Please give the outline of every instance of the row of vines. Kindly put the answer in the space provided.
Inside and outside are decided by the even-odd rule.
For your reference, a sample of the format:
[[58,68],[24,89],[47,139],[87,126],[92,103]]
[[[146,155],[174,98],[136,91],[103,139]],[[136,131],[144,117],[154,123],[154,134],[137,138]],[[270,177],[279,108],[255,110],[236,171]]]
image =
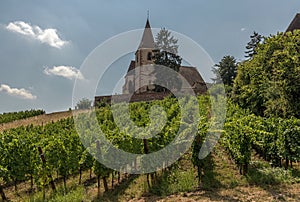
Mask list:
[[[103,145],[99,134],[103,133],[113,146],[124,151],[136,154],[144,154],[156,152],[170,144],[178,136],[194,132],[190,129],[193,121],[189,114],[184,114],[186,110],[180,110],[179,103],[184,103],[193,110],[193,100],[185,98],[179,102],[178,99],[170,97],[160,101],[133,103],[129,105],[130,118],[136,127],[128,123],[126,116],[126,105],[120,104],[114,106],[118,108],[117,113],[113,114],[110,106],[105,104],[94,112],[80,114],[74,118],[68,118],[42,126],[25,126],[0,132],[0,192],[2,199],[6,200],[3,187],[13,185],[18,189],[18,182],[29,181],[32,189],[44,190],[49,185],[55,192],[54,178],[62,178],[65,186],[67,178],[71,175],[78,175],[81,184],[81,173],[86,170],[92,170],[97,178],[99,188],[101,178],[106,192],[108,188],[108,176],[120,178],[120,173],[106,167],[93,158],[94,156],[108,160],[118,164],[117,160],[108,156],[112,153],[112,148]],[[234,105],[229,103],[226,120],[221,140],[222,144],[239,167],[242,174],[246,174],[253,149],[257,151],[264,159],[276,166],[292,166],[293,162],[300,161],[300,119],[265,118],[254,116]],[[198,155],[206,135],[211,124],[209,104],[211,100],[206,96],[199,96],[198,100],[200,111],[200,115],[196,133],[196,137],[192,145],[192,156],[191,160],[198,170],[198,177],[200,182],[205,159],[199,159]],[[147,127],[151,124],[160,130],[153,138],[133,138],[132,133],[139,134],[145,132],[140,128]],[[123,174],[127,172],[128,167],[133,170],[138,163],[134,161],[122,169]],[[160,116],[166,116],[166,123],[160,120]],[[96,116],[96,123],[91,122],[93,116]],[[163,159],[167,166],[169,157]],[[184,140],[177,142],[179,148]],[[153,175],[146,177],[151,180]]]
[[[68,177],[75,174],[79,176],[79,183],[81,183],[81,173],[86,170],[92,170],[97,177],[99,188],[101,178],[106,192],[108,190],[107,179],[110,176],[120,178],[120,173],[106,167],[97,161],[92,155],[104,157],[109,154],[110,148],[102,148],[101,138],[97,137],[100,129],[115,147],[131,153],[141,154],[154,152],[159,150],[169,144],[175,137],[180,125],[185,125],[179,132],[183,134],[189,132],[190,117],[185,115],[186,119],[181,119],[181,112],[177,99],[173,98],[167,98],[161,101],[135,103],[131,103],[129,107],[130,115],[131,120],[138,126],[145,127],[151,124],[162,129],[158,134],[151,138],[147,139],[136,138],[132,137],[130,133],[135,130],[141,130],[138,128],[127,128],[121,131],[115,122],[110,105],[105,105],[91,113],[83,113],[76,116],[76,128],[74,122],[74,118],[67,118],[41,126],[24,126],[4,131],[0,135],[0,192],[3,200],[6,200],[3,187],[13,185],[18,191],[18,183],[25,181],[30,181],[31,189],[43,190],[49,186],[55,191],[56,189],[54,181],[55,178],[62,178],[65,186]],[[199,97],[199,105],[203,113],[203,117],[207,117],[207,97]],[[161,115],[163,109],[165,111],[166,121],[165,125],[160,125],[162,124],[149,116]],[[122,118],[126,106],[122,104],[116,105],[121,109],[117,115]],[[96,114],[98,124],[93,124],[89,119]],[[193,106],[192,101],[186,98],[186,100],[182,100],[189,106]],[[81,136],[76,132],[82,129]],[[83,146],[83,143],[89,145],[88,147]],[[126,174],[126,167],[124,171]]]
[[11,112],[0,114],[0,124],[11,122],[17,120],[23,119],[40,115],[45,114],[45,111],[43,110],[35,110],[31,109],[33,110],[28,110],[16,112]]
[[286,119],[271,117],[273,118],[268,118],[256,116],[246,111],[241,109],[237,106],[231,104],[228,110],[227,119],[225,124],[222,142],[223,145],[239,167],[242,174],[246,174],[248,170],[248,166],[251,159],[251,154],[254,149],[264,160],[269,161],[272,166],[285,166],[285,168],[292,167],[293,163],[300,161],[300,120],[295,118]]

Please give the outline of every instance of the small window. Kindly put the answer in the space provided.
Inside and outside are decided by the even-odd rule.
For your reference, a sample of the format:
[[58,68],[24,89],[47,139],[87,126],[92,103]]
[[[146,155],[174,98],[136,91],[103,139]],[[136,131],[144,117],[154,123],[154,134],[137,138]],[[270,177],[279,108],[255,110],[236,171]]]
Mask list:
[[147,58],[148,60],[152,60],[152,52],[149,52]]
[[134,88],[133,83],[130,79],[129,83],[128,88],[129,93],[133,93],[134,92]]

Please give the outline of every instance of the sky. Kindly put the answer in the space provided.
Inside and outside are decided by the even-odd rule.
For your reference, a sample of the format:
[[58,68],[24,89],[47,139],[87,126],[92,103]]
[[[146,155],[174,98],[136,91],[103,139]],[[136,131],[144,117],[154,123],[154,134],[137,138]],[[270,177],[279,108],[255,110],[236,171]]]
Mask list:
[[[149,1],[141,0],[70,0],[34,1],[0,0],[0,113],[30,109],[44,109],[47,113],[68,110],[72,105],[72,98],[75,81],[88,81],[87,76],[79,69],[94,49],[116,35],[132,30],[144,28],[148,9],[151,27],[156,28],[165,28],[181,34],[189,38],[202,47],[215,64],[219,62],[224,55],[232,55],[239,61],[243,60],[245,48],[251,34],[255,31],[265,36],[285,31],[289,24],[300,9],[300,0],[285,1],[281,0],[228,0],[224,1],[218,0],[153,0]],[[125,54],[111,65],[110,73],[99,85],[96,94],[108,94],[106,83],[112,82],[111,75],[115,77],[123,77],[134,54]],[[205,67],[201,73],[203,75],[211,75],[211,67]],[[115,49],[111,48],[106,54],[110,54]],[[141,39],[137,37],[137,43]]]

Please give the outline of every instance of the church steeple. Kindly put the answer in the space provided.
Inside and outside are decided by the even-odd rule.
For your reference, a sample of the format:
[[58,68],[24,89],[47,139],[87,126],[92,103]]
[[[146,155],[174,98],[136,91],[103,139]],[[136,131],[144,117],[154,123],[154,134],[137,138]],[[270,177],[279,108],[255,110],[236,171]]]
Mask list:
[[147,48],[155,49],[155,45],[153,35],[151,29],[151,27],[149,22],[149,18],[148,16],[146,23],[142,38],[142,40],[141,41],[138,49]]
[[135,67],[146,65],[153,64],[153,52],[155,48],[155,44],[151,28],[149,20],[149,16],[148,15],[144,31],[143,32],[142,38],[138,48],[135,54],[136,57],[135,62]]

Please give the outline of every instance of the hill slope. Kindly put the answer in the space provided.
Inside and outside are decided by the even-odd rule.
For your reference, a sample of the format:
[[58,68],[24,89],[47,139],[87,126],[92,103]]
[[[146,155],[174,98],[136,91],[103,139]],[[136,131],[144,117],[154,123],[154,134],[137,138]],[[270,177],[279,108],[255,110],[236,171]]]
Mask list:
[[18,127],[21,126],[26,126],[31,124],[36,125],[42,125],[53,121],[54,122],[65,118],[70,117],[74,114],[83,113],[83,112],[87,112],[89,110],[78,110],[74,111],[68,111],[56,112],[48,114],[39,115],[39,116],[32,117],[25,119],[18,120],[11,122],[3,124],[0,124],[0,132],[4,130],[5,130]]

